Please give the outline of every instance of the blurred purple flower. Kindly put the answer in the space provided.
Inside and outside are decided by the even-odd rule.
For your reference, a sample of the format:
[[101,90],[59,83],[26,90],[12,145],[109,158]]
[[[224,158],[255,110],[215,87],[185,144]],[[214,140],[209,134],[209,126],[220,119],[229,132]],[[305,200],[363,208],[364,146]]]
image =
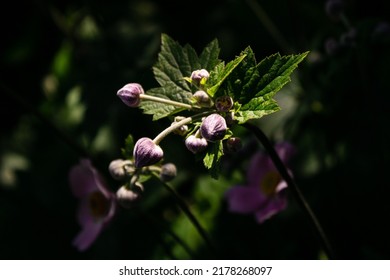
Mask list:
[[84,251],[91,246],[101,232],[108,224],[114,216],[116,209],[116,205],[115,194],[109,191],[104,182],[101,176],[88,159],[82,159],[78,165],[72,167],[69,174],[70,187],[73,195],[79,199],[79,207],[77,217],[82,229],[73,241],[73,245],[80,251]]
[[[287,198],[286,193],[287,183],[281,177],[274,165],[270,157],[262,152],[260,152],[253,155],[247,173],[247,185],[235,185],[225,193],[228,204],[229,211],[236,213],[247,214],[253,213],[258,223],[262,223],[287,207]],[[286,164],[293,154],[295,150],[290,143],[282,142],[275,145],[275,149],[284,164]]]

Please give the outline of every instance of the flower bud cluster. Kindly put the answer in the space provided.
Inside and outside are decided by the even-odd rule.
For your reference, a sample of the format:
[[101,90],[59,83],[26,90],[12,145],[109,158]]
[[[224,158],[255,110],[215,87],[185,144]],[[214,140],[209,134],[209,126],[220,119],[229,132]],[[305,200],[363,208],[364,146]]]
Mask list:
[[[206,83],[210,76],[209,72],[205,69],[200,69],[192,72],[190,78],[185,78],[198,89],[193,94],[193,105],[174,101],[145,93],[141,85],[137,83],[129,83],[118,90],[117,95],[128,107],[135,107],[139,106],[141,99],[173,105],[192,110],[192,108],[201,112],[191,117],[176,116],[170,126],[160,133],[153,140],[147,137],[142,137],[135,143],[133,151],[133,158],[130,160],[124,160],[118,159],[111,162],[109,166],[109,171],[112,177],[117,180],[126,181],[117,191],[116,196],[119,204],[126,208],[130,208],[139,200],[142,195],[144,188],[139,179],[144,172],[159,172],[159,178],[165,182],[169,181],[176,177],[177,173],[176,165],[170,163],[159,165],[165,155],[162,149],[159,145],[160,141],[170,133],[174,133],[179,135],[185,137],[185,145],[188,150],[195,154],[205,151],[210,143],[224,140],[224,149],[229,152],[233,152],[240,148],[241,143],[239,139],[234,137],[227,137],[228,130],[228,126],[234,122],[233,99],[229,96],[220,96],[214,100],[207,92]],[[193,128],[189,128],[189,123],[193,123]],[[199,121],[201,117],[205,117],[200,122]]]

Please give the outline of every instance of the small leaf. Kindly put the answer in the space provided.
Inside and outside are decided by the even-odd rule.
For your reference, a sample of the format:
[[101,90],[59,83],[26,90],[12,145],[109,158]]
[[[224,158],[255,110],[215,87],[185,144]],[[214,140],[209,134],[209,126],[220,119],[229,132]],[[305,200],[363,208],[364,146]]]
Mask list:
[[237,123],[242,124],[251,119],[257,119],[270,114],[276,112],[280,110],[280,108],[277,103],[274,99],[269,99],[262,97],[257,97],[259,98],[254,98],[248,103],[241,107],[239,111],[235,114],[235,119],[239,122]]
[[220,170],[220,160],[223,155],[223,145],[222,141],[218,141],[214,143],[211,144],[203,160],[204,164],[207,169],[209,169],[210,174],[214,179],[218,179],[219,174]]
[[131,159],[133,157],[134,141],[133,136],[130,134],[126,137],[124,147],[121,149],[122,155],[125,159]]

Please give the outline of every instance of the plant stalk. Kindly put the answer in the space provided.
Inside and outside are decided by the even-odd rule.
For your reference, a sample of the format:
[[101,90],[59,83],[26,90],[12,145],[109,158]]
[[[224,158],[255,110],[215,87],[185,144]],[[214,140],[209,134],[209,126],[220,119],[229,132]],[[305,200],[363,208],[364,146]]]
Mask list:
[[268,138],[261,129],[254,125],[249,123],[246,123],[242,125],[250,131],[253,132],[261,144],[262,144],[269,154],[269,155],[275,166],[284,180],[285,180],[296,199],[298,203],[306,213],[311,221],[322,244],[325,253],[330,260],[335,258],[333,250],[327,237],[320,223],[301,191],[298,187],[293,179],[289,174],[285,166]]

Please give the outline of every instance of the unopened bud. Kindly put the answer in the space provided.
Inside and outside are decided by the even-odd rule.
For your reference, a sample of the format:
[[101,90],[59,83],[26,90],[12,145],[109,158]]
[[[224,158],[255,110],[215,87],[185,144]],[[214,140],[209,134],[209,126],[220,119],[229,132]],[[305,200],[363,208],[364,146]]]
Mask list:
[[227,125],[225,119],[220,115],[215,113],[206,117],[203,121],[200,128],[201,135],[208,141],[214,142],[215,141],[222,140],[224,137],[227,131]]
[[208,71],[204,69],[199,69],[201,70],[196,70],[192,72],[191,77],[190,77],[192,81],[194,84],[200,86],[198,85],[204,84],[209,77],[209,73]]
[[[188,131],[188,127],[187,125],[183,125],[178,128],[174,130],[174,133],[179,135],[182,136],[186,135]],[[170,125],[174,125],[178,122],[186,118],[181,116],[176,116],[173,123]]]
[[166,163],[166,164],[162,165],[160,173],[160,179],[165,182],[171,181],[172,180],[176,177],[177,173],[177,169],[174,163]]
[[196,91],[193,95],[194,100],[195,99],[197,104],[202,107],[211,107],[213,103],[213,102],[209,96],[205,91],[201,90],[198,90],[200,91]]
[[140,104],[141,98],[140,99],[140,94],[144,94],[144,91],[141,85],[137,83],[131,83],[127,84],[119,90],[118,89],[117,95],[127,106],[132,107],[136,107]]
[[188,150],[195,154],[203,151],[207,148],[208,144],[206,139],[201,137],[196,137],[195,135],[191,135],[185,139],[185,146],[186,146]]
[[216,109],[220,112],[228,112],[233,106],[233,99],[229,96],[221,96],[216,99],[215,104]]
[[139,168],[152,165],[160,161],[163,157],[163,151],[160,146],[156,145],[150,138],[144,137],[138,140],[135,145],[133,154],[135,162],[135,167]]
[[236,137],[231,137],[225,141],[224,144],[225,151],[229,153],[234,153],[238,151],[242,148],[242,143],[240,138]]
[[144,189],[143,185],[141,183],[137,182],[132,186],[129,188],[130,187],[123,186],[119,188],[116,194],[116,198],[118,203],[123,207],[126,208],[130,208],[136,205],[136,204],[140,199],[142,196]]
[[123,180],[128,178],[134,171],[134,167],[132,161],[128,160],[117,159],[112,161],[111,161],[108,168],[111,175],[115,180]]

